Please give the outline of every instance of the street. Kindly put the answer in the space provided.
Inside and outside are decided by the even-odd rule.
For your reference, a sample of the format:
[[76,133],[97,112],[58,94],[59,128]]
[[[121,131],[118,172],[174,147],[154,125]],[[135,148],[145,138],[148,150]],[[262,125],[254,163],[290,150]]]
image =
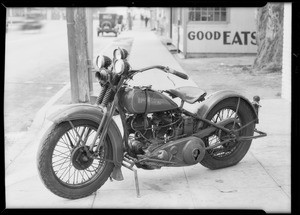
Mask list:
[[[31,124],[34,117],[37,112],[46,102],[69,82],[69,66],[67,33],[66,20],[60,21],[48,21],[41,30],[30,30],[26,31],[12,30],[6,34],[5,70],[4,119],[5,117],[5,134],[8,135],[12,132],[26,131]],[[107,35],[103,37],[97,37],[96,32],[96,28],[98,23],[96,19],[93,24],[93,38],[94,56],[108,47],[117,37]],[[27,119],[20,122],[20,118]]]

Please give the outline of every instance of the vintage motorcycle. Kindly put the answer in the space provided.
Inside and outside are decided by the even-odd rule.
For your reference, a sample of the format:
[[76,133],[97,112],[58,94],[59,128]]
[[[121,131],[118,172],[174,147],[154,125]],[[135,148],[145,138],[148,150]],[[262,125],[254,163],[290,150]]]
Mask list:
[[[71,104],[57,111],[48,117],[53,123],[43,136],[38,152],[37,163],[40,177],[47,188],[58,196],[70,199],[76,199],[86,197],[99,189],[108,179],[123,180],[121,168],[123,166],[130,169],[134,172],[137,195],[140,195],[136,167],[149,170],[165,167],[179,167],[198,164],[199,163],[210,169],[217,169],[235,165],[245,156],[253,139],[266,136],[264,132],[258,131],[255,127],[258,122],[259,97],[255,96],[253,102],[233,91],[219,91],[206,97],[206,92],[196,87],[180,87],[176,89],[162,90],[155,90],[148,86],[131,86],[127,83],[137,74],[152,69],[157,69],[184,79],[188,79],[187,75],[170,68],[158,65],[136,70],[131,69],[127,59],[129,54],[125,49],[117,48],[113,53],[113,60],[106,56],[100,55],[96,59],[97,70],[95,76],[101,85],[102,89],[94,105],[88,104]],[[184,108],[185,103],[194,104],[196,110],[192,112]],[[118,115],[121,120],[119,127],[114,119]],[[181,102],[173,102],[175,98]]]

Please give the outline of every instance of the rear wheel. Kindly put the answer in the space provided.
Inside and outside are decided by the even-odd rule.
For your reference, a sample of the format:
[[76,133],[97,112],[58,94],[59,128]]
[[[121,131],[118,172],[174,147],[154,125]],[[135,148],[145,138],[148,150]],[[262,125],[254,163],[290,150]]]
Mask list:
[[[252,140],[248,140],[244,141],[232,141],[206,151],[206,153],[203,159],[200,163],[204,166],[210,169],[217,169],[231,166],[235,165],[243,159],[250,147]],[[237,123],[231,122],[224,126],[229,129],[236,130],[250,122],[254,119],[252,113],[251,107],[242,99],[238,102],[239,98],[228,98],[218,103],[208,114],[206,118],[207,119],[214,123],[217,123],[226,119],[235,118],[239,121]],[[203,139],[206,147],[214,145],[226,139],[228,134],[220,130],[216,130],[213,134]],[[253,123],[238,132],[238,136],[252,136],[254,132],[254,128],[255,124]]]
[[[102,186],[106,181],[110,175],[113,169],[113,163],[108,161],[113,159],[112,156],[112,147],[108,137],[105,138],[103,147],[101,147],[98,156],[92,158],[88,156],[85,149],[88,148],[95,136],[98,124],[89,120],[75,120],[71,122],[74,126],[74,129],[69,122],[63,122],[55,126],[48,131],[41,143],[38,153],[38,171],[43,182],[50,191],[59,196],[70,199],[78,199],[90,195]],[[85,143],[78,144],[80,137]],[[98,144],[96,140],[96,145]]]

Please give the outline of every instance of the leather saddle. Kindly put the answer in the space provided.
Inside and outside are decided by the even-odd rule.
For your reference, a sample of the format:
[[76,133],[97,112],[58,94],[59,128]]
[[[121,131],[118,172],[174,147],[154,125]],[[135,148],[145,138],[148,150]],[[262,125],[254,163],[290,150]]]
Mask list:
[[207,93],[203,90],[197,87],[187,86],[185,87],[181,87],[174,89],[170,89],[166,91],[165,92],[169,93],[173,99],[174,98],[178,97],[181,99],[185,102],[192,104],[193,104],[198,101],[200,102],[205,100],[205,97]]

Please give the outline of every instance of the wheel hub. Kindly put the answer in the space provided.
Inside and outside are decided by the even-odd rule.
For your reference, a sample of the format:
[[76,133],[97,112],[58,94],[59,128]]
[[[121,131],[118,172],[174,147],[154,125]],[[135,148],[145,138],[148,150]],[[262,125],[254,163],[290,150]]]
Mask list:
[[81,146],[79,147],[74,149],[71,155],[71,160],[74,167],[79,170],[83,170],[88,168],[89,167],[90,167],[93,162],[94,159],[88,156],[86,152],[87,149],[86,146]]
[[[230,133],[229,136],[227,133],[221,130],[219,132],[219,136],[220,140],[224,141],[225,140],[228,138],[229,138],[233,137],[233,133],[236,138],[237,137],[239,136],[237,132],[236,135],[234,131],[231,135]],[[231,123],[225,125],[224,127],[228,129],[232,129],[233,131],[239,129],[240,127],[238,123],[235,123],[235,125],[232,121]],[[236,143],[235,141],[231,141],[229,142],[224,144],[224,145],[227,149],[228,146],[229,148],[233,147]]]

